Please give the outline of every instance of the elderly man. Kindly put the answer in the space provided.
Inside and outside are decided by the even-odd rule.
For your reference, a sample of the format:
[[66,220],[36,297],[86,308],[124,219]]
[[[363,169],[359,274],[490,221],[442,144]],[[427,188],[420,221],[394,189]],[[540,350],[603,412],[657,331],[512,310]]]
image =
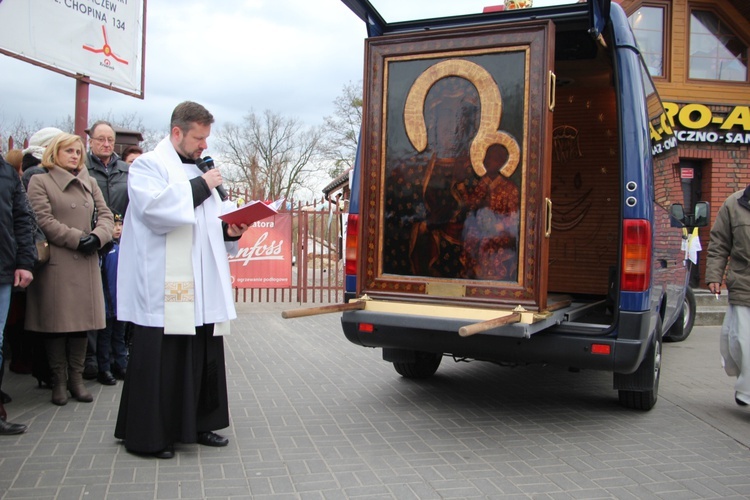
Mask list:
[[129,165],[121,159],[114,151],[116,137],[115,132],[111,124],[105,121],[96,121],[89,130],[90,142],[90,150],[86,159],[86,164],[89,171],[89,175],[95,178],[103,194],[108,207],[114,212],[124,215],[128,205],[128,198],[127,185]]
[[721,292],[721,284],[725,281],[728,292],[728,304],[720,336],[720,352],[726,374],[736,377],[735,388],[735,402],[741,406],[748,406],[750,402],[750,274],[748,268],[750,258],[750,184],[745,189],[739,190],[728,197],[720,208],[710,233],[710,237],[705,276],[710,291],[718,296]]
[[[90,142],[90,150],[86,158],[86,164],[90,176],[96,180],[102,192],[107,206],[113,213],[124,216],[129,201],[127,188],[129,164],[123,161],[114,151],[116,136],[112,125],[108,122],[100,120],[95,122],[89,130]],[[124,373],[118,372],[114,374],[104,368],[100,371],[96,357],[97,342],[105,346],[104,338],[99,339],[97,332],[89,332],[89,346],[87,351],[86,366],[84,373],[84,379],[96,379],[104,385],[115,385],[115,377],[124,379]]]

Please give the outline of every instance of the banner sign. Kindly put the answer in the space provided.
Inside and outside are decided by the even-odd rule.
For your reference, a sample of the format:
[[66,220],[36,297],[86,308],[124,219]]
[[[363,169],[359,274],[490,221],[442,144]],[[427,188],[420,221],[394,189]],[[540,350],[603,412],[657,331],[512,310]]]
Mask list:
[[143,97],[142,79],[144,63],[143,58],[145,0],[0,0],[0,52],[52,69],[69,76],[84,75],[94,84],[139,97]]
[[744,105],[731,106],[726,112],[720,113],[712,110],[708,105],[696,103],[681,104],[672,102],[663,102],[664,112],[661,117],[661,123],[657,126],[651,126],[650,131],[653,155],[658,155],[676,147],[681,143],[709,143],[750,145],[750,106]]
[[239,252],[234,256],[230,256],[229,260],[233,287],[238,288],[290,288],[292,284],[292,247],[291,242],[292,218],[290,213],[282,213],[253,223],[239,241]]

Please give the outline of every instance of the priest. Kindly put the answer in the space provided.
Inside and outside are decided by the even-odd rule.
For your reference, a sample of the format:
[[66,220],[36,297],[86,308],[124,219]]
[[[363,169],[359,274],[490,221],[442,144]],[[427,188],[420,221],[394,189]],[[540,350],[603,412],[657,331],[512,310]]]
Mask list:
[[202,105],[187,100],[176,107],[171,115],[170,134],[158,144],[154,151],[143,154],[131,165],[128,182],[129,206],[124,220],[117,277],[118,281],[117,309],[119,320],[132,322],[134,326],[129,366],[124,383],[115,433],[129,452],[161,458],[173,458],[175,443],[197,443],[208,446],[227,446],[228,439],[214,432],[229,425],[223,338],[229,331],[229,322],[236,317],[227,254],[236,253],[239,239],[248,226],[224,225],[218,216],[234,207],[231,202],[222,202],[215,189],[223,182],[218,169],[203,171],[195,165],[205,149],[214,118]]

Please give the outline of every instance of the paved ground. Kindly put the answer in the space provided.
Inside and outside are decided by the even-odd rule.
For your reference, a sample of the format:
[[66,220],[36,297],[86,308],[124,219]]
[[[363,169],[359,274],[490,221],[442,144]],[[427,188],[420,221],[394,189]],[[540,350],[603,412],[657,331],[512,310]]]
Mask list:
[[505,368],[484,363],[455,363],[446,359],[435,377],[419,383],[400,378],[377,351],[356,347],[343,338],[336,314],[284,321],[279,311],[287,306],[242,304],[227,345],[232,425],[224,432],[232,441],[226,449],[182,445],[173,460],[144,459],[128,454],[112,435],[121,386],[107,387],[88,382],[97,400],[92,404],[72,402],[61,408],[49,403],[50,390],[38,389],[32,377],[7,374],[4,388],[15,400],[6,406],[12,420],[30,424],[27,434],[0,438],[0,498],[115,499],[173,498],[386,499],[508,498],[512,499],[649,498],[670,499],[750,497],[750,410],[735,406],[731,381],[720,368],[717,341],[719,327],[696,327],[687,342],[665,345],[663,378],[656,408],[646,413],[620,408],[609,374],[594,372],[573,373],[556,367]]

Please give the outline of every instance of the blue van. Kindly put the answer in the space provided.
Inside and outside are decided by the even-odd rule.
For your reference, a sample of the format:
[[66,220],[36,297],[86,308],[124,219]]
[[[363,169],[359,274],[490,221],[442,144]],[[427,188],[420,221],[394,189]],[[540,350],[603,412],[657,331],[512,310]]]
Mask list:
[[608,0],[532,9],[488,9],[480,14],[387,23],[367,0],[342,0],[366,25],[363,123],[346,232],[346,308],[341,319],[346,339],[361,346],[382,349],[383,356],[401,376],[417,378],[433,376],[444,357],[508,364],[545,363],[611,372],[622,406],[648,411],[657,401],[663,337],[682,334],[690,262],[686,253],[686,226],[707,225],[707,205],[699,203],[694,214],[684,214],[654,182],[651,136],[671,131],[623,10]]

